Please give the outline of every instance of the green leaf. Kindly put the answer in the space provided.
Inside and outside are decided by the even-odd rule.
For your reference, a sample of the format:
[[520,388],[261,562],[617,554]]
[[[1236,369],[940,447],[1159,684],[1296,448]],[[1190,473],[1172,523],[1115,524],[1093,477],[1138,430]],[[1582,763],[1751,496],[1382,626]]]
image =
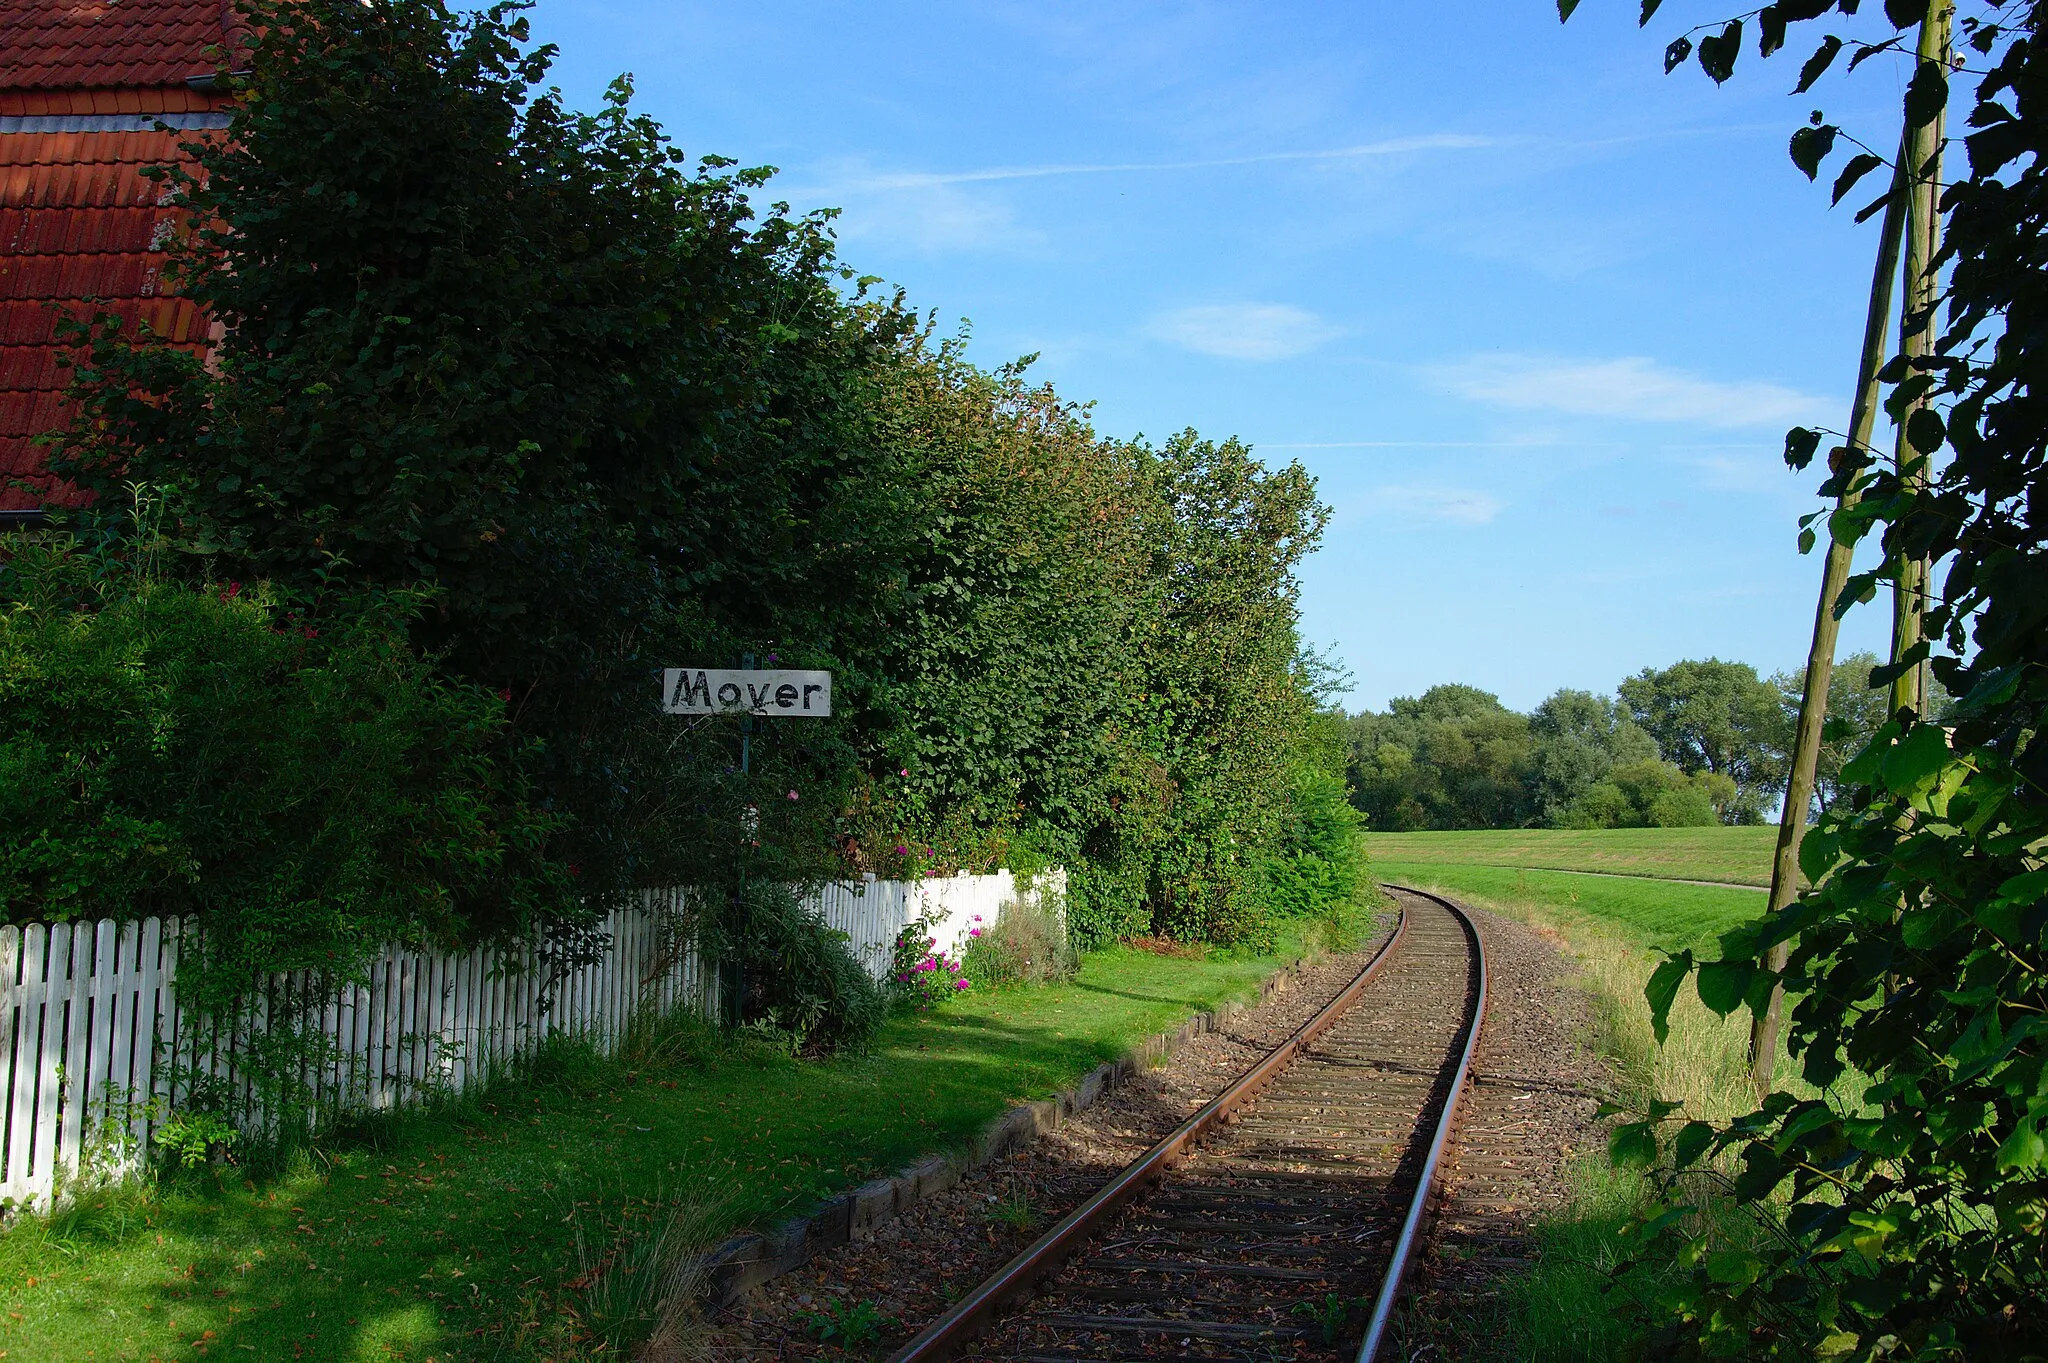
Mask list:
[[2021,679],[2023,669],[2018,666],[2008,666],[1993,669],[1983,674],[1959,703],[1959,708],[1973,713],[1990,706],[2002,705],[2011,700]]
[[1917,724],[1884,756],[1878,772],[1886,787],[1895,793],[1909,797],[1931,788],[1942,771],[1954,759],[1945,730],[1935,723]]
[[1890,205],[1893,199],[1893,192],[1890,188],[1885,193],[1866,205],[1855,214],[1854,221],[1859,224],[1867,220]]
[[1686,60],[1693,50],[1693,45],[1689,38],[1681,36],[1670,43],[1665,50],[1664,69],[1667,76]]
[[1884,164],[1883,159],[1870,153],[1858,153],[1847,162],[1835,180],[1831,195],[1831,206],[1838,205],[1851,189],[1871,171]]
[[1908,440],[1916,452],[1924,455],[1934,453],[1940,449],[1946,438],[1946,427],[1939,413],[1932,408],[1922,407],[1913,412],[1907,423],[1906,432]]
[[1735,64],[1739,56],[1743,26],[1740,18],[1729,22],[1720,34],[1703,38],[1698,45],[1698,60],[1703,70],[1718,84],[1723,83],[1732,76]]
[[1578,6],[1581,0],[1557,0],[1557,9],[1561,23],[1568,21]]
[[1832,64],[1843,47],[1842,39],[1833,35],[1827,35],[1802,67],[1797,85],[1793,93],[1800,94],[1807,92]]
[[1713,961],[1700,965],[1696,982],[1697,993],[1703,1003],[1718,1014],[1725,1017],[1741,1006],[1756,972],[1755,967],[1747,962],[1733,961]]
[[1693,1121],[1687,1123],[1679,1132],[1674,1143],[1674,1160],[1677,1168],[1684,1169],[1695,1163],[1710,1146],[1715,1133],[1711,1125],[1702,1121]]
[[2001,1171],[2039,1169],[2048,1159],[2048,1141],[2044,1141],[2039,1128],[2039,1113],[2030,1112],[2021,1118],[2011,1135],[2001,1144],[1996,1153],[1996,1167]]
[[1927,15],[1928,7],[1924,0],[1885,0],[1884,13],[1897,29],[1906,29],[1918,25]]
[[1755,1282],[1762,1272],[1762,1261],[1750,1251],[1736,1249],[1721,1249],[1708,1254],[1707,1271],[1711,1281],[1729,1286],[1746,1287]]
[[1690,949],[1671,957],[1658,966],[1645,986],[1644,995],[1651,1008],[1653,1029],[1657,1043],[1662,1044],[1668,1036],[1668,1015],[1680,985],[1693,968],[1693,958]]
[[1801,530],[1798,536],[1798,551],[1802,556],[1810,553],[1816,542],[1816,532],[1810,527]]
[[1772,4],[1762,9],[1757,16],[1759,27],[1759,58],[1767,58],[1784,45],[1787,23],[1787,17],[1780,5]]
[[1610,1163],[1617,1168],[1648,1167],[1655,1163],[1658,1147],[1652,1123],[1638,1122],[1617,1126],[1610,1137],[1609,1147]]
[[1639,27],[1646,26],[1661,6],[1662,0],[1642,0],[1639,18]]
[[1787,431],[1785,438],[1784,458],[1787,466],[1795,470],[1803,470],[1811,463],[1821,438],[1821,432],[1812,428],[1794,427]]
[[1820,164],[1831,151],[1839,131],[1835,125],[1824,124],[1817,126],[1801,127],[1793,133],[1790,142],[1791,159],[1810,181],[1816,178]]
[[1909,128],[1919,128],[1931,123],[1946,107],[1949,92],[1947,76],[1941,64],[1935,61],[1921,61],[1907,88],[1904,101],[1906,123]]
[[1855,1353],[1860,1343],[1860,1335],[1842,1330],[1833,1330],[1821,1339],[1815,1347],[1815,1357],[1825,1359],[1839,1358]]

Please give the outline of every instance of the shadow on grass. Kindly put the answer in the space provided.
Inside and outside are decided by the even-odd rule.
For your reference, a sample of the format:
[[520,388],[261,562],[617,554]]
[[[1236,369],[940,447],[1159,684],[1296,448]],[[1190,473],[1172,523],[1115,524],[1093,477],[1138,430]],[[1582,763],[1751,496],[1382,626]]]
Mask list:
[[[19,1227],[0,1237],[0,1265],[15,1269],[4,1298],[24,1318],[0,1331],[0,1345],[19,1357],[332,1359],[336,1361],[615,1358],[649,1322],[604,1320],[597,1304],[617,1266],[679,1198],[722,1202],[716,1234],[773,1221],[923,1154],[963,1142],[1013,1100],[1046,1094],[1127,1049],[1136,1036],[1062,1016],[1016,1021],[965,1012],[891,1021],[871,1053],[818,1061],[724,1052],[707,1062],[635,1069],[586,1057],[577,1073],[512,1078],[441,1110],[411,1112],[335,1133],[263,1171],[201,1171],[152,1188],[107,1191],[127,1209],[103,1236],[34,1241]],[[1091,985],[1078,990],[1153,1005],[1199,1008],[1206,1002]]]

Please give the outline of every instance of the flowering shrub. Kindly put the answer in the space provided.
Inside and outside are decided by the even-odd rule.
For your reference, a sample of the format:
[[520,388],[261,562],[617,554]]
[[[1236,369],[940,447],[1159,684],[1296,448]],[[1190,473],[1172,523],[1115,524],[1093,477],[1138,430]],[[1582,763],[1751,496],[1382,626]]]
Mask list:
[[1031,894],[1005,906],[992,925],[975,916],[962,949],[962,970],[976,985],[1043,984],[1072,977],[1079,963],[1069,941],[1060,904],[1042,894]]
[[922,914],[898,933],[894,948],[890,979],[891,990],[900,1006],[920,1011],[929,1010],[943,1000],[972,987],[960,963],[938,949],[937,939],[931,935],[931,928],[936,919]]

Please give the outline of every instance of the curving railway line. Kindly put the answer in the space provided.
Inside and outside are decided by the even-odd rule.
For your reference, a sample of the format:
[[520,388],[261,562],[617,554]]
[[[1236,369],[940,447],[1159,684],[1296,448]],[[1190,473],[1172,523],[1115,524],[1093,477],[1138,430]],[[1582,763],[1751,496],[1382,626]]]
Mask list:
[[1167,1358],[1372,1360],[1386,1331],[1465,1083],[1485,1010],[1486,970],[1478,932],[1451,901],[1389,885],[1402,912],[1398,929],[1360,975],[1299,1031],[896,1353],[894,1363],[963,1359],[1074,1363]]

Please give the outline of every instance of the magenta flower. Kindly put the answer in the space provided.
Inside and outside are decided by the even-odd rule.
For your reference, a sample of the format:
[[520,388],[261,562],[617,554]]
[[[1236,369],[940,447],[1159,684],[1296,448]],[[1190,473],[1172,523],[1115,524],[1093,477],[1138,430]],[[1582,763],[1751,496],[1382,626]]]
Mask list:
[[894,848],[896,855],[907,855],[909,849],[905,845],[899,844]]
[[799,801],[799,795],[797,791],[792,789],[787,793],[787,799],[791,801]]

